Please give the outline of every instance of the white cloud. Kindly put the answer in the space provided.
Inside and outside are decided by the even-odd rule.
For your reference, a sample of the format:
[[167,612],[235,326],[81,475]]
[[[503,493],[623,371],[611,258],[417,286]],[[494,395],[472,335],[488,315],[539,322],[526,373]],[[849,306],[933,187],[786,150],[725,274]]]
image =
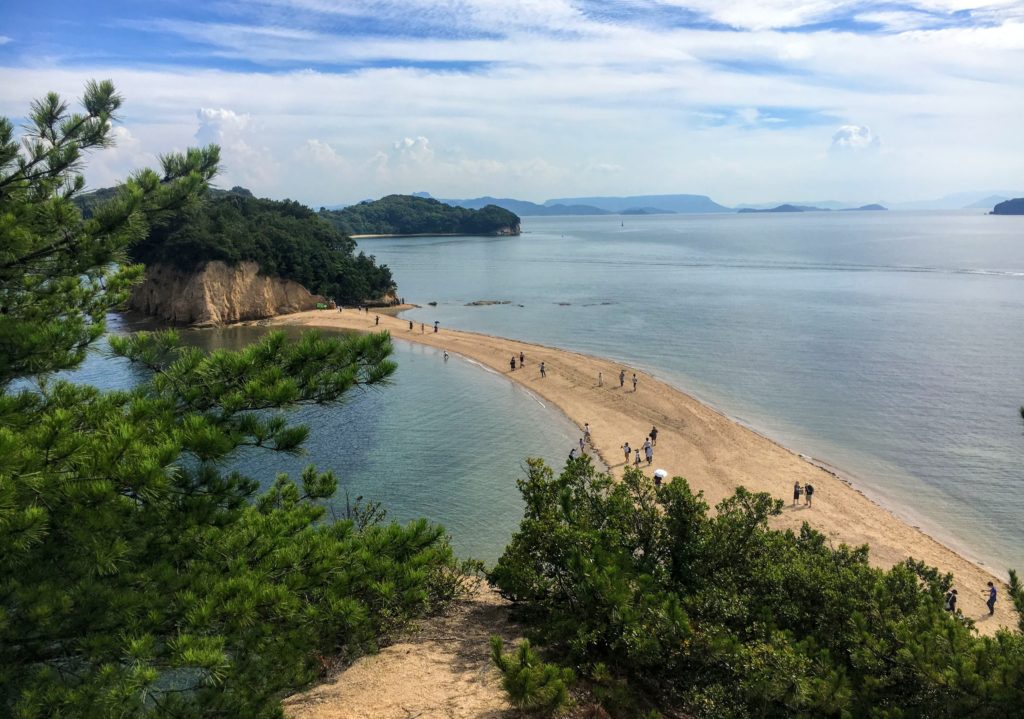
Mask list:
[[394,143],[392,149],[391,160],[402,166],[413,164],[420,165],[432,162],[434,158],[434,152],[428,139],[422,136],[414,138],[406,137]]
[[842,125],[832,136],[831,150],[836,151],[860,151],[878,149],[881,144],[881,140],[868,126],[854,125]]
[[[835,32],[718,31],[596,22],[568,3],[454,0],[396,2],[290,0],[290,6],[321,6],[336,13],[365,14],[379,6],[385,21],[423,12],[436,25],[454,17],[451,36],[332,36],[325,28],[269,30],[256,26],[203,25],[214,55],[267,67],[280,60],[347,69],[250,72],[181,67],[112,67],[104,64],[0,69],[0,113],[21,118],[31,99],[50,89],[77,98],[86,79],[112,77],[126,98],[125,119],[141,151],[151,156],[200,142],[217,142],[223,146],[224,168],[219,184],[245,184],[258,193],[327,205],[417,189],[452,198],[488,194],[543,200],[554,195],[707,192],[723,203],[815,194],[827,177],[837,196],[904,198],[906,192],[943,194],[966,187],[1012,185],[1024,172],[1024,138],[1016,129],[1024,108],[1024,23],[1005,19],[990,27],[931,29],[873,35]],[[756,28],[829,17],[842,3],[769,3],[741,24]],[[837,151],[881,147],[876,135],[856,124],[833,140],[836,152],[825,152],[824,138],[840,123],[829,118],[855,119],[885,133],[884,152]],[[753,6],[699,0],[682,4],[722,16]],[[488,23],[506,36],[462,33]],[[955,10],[957,0],[934,0],[941,11]],[[835,174],[835,162],[857,166]]]
[[202,107],[195,113],[200,124],[193,137],[199,145],[218,144],[221,148],[222,165],[218,182],[226,186],[241,185],[249,188],[259,194],[273,191],[280,163],[269,148],[255,144],[261,134],[248,113],[238,113],[230,109]]
[[248,114],[239,114],[227,109],[200,108],[196,114],[199,121],[199,128],[195,134],[195,139],[202,144],[233,142],[250,126],[251,118]]
[[157,169],[159,161],[156,154],[146,149],[142,141],[132,133],[128,127],[121,125],[113,128],[111,132],[112,147],[93,153],[87,161],[89,172],[89,188],[94,189],[113,186],[123,181],[130,173],[148,167]]

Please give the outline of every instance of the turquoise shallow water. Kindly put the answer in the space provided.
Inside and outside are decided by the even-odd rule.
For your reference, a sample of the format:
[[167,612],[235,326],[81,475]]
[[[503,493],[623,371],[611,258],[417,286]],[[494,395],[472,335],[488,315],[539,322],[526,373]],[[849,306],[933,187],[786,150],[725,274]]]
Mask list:
[[[293,421],[307,424],[311,429],[305,456],[297,458],[254,450],[234,458],[230,464],[267,486],[280,471],[297,476],[307,464],[334,471],[340,484],[334,513],[344,512],[345,496],[382,502],[390,517],[403,521],[422,516],[445,525],[460,556],[472,556],[494,563],[521,519],[522,505],[515,482],[523,476],[526,457],[540,457],[559,467],[579,434],[566,417],[507,379],[453,355],[446,363],[438,350],[396,341],[394,357],[399,367],[390,386],[357,391],[340,407],[306,407],[292,413]],[[95,353],[73,376],[75,380],[108,388],[127,387],[142,375],[126,362]],[[246,327],[182,332],[183,341],[208,349],[237,348],[257,338],[264,330]]]
[[[998,568],[1024,565],[1024,427],[1017,409],[1024,401],[1024,219],[965,213],[890,213],[524,218],[524,235],[508,238],[402,238],[362,240],[359,247],[391,267],[405,300],[426,306],[406,313],[413,320],[544,343],[617,359],[653,372],[793,449],[835,465],[865,491],[941,539]],[[479,299],[511,301],[509,305],[467,307],[466,303]]]

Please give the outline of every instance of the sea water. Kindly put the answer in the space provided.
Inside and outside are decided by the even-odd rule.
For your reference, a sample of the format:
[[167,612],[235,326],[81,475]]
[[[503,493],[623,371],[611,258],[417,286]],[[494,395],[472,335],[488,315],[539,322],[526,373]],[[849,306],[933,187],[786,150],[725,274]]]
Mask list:
[[[307,465],[335,472],[340,489],[329,505],[330,517],[343,517],[356,500],[381,503],[389,518],[404,522],[423,516],[446,527],[458,556],[479,558],[490,564],[496,561],[521,520],[523,507],[515,480],[525,477],[526,458],[538,457],[560,468],[579,437],[579,431],[565,416],[525,389],[506,378],[453,354],[446,362],[441,350],[396,340],[393,357],[399,368],[388,385],[353,390],[340,406],[306,406],[289,413],[289,420],[311,428],[303,457],[257,449],[242,451],[223,463],[224,469],[237,469],[268,487],[282,471],[297,479]],[[78,370],[63,377],[109,389],[125,389],[146,378],[147,371],[122,359],[112,358],[101,343]],[[182,342],[207,350],[237,349],[258,339],[266,330],[255,326],[181,331]],[[112,331],[125,332],[134,328],[112,316]]]
[[[819,212],[794,214],[686,215],[525,218],[521,237],[361,239],[360,248],[391,267],[403,298],[422,307],[405,313],[412,320],[542,343],[611,358],[653,373],[792,449],[838,468],[854,484],[907,520],[1002,573],[1006,567],[1024,568],[1024,426],[1018,410],[1024,402],[1024,218],[989,216],[978,213]],[[466,306],[476,300],[508,301],[505,305]]]

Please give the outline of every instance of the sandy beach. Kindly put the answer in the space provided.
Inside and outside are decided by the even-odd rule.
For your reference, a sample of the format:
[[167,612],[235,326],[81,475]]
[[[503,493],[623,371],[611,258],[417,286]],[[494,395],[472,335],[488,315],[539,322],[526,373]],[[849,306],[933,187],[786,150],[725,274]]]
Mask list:
[[[842,479],[646,373],[597,357],[502,338],[441,327],[436,334],[431,325],[424,326],[392,316],[403,307],[380,311],[313,311],[280,316],[262,324],[319,327],[343,330],[389,331],[395,340],[415,342],[436,347],[485,365],[520,384],[561,411],[578,426],[590,425],[595,452],[612,473],[621,473],[624,466],[623,443],[639,449],[653,426],[658,428],[653,465],[641,465],[647,475],[662,467],[670,476],[682,476],[713,505],[740,487],[766,492],[785,501],[785,509],[773,526],[798,530],[804,520],[836,544],[870,545],[873,564],[888,567],[911,556],[953,574],[963,613],[976,621],[979,633],[992,634],[1000,627],[1017,623],[1003,580],[902,520]],[[813,507],[791,505],[794,481],[815,486]],[[984,603],[986,582],[995,579],[1001,595],[992,618]],[[509,359],[525,354],[525,367],[510,371]],[[619,387],[619,373],[626,371],[625,385]],[[545,366],[545,378],[540,373],[541,361]],[[631,380],[637,375],[636,392]]]

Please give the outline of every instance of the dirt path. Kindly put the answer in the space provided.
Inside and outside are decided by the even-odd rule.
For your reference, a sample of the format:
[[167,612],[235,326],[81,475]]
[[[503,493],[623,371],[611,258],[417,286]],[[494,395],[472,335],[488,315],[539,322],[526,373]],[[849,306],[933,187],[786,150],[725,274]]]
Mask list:
[[292,719],[516,719],[522,715],[510,707],[500,686],[500,676],[490,662],[489,636],[497,634],[508,643],[518,638],[516,627],[508,619],[509,604],[482,584],[476,594],[456,607],[451,615],[428,619],[412,635],[374,655],[362,658],[340,673],[306,692],[289,697],[284,703],[285,714]]

